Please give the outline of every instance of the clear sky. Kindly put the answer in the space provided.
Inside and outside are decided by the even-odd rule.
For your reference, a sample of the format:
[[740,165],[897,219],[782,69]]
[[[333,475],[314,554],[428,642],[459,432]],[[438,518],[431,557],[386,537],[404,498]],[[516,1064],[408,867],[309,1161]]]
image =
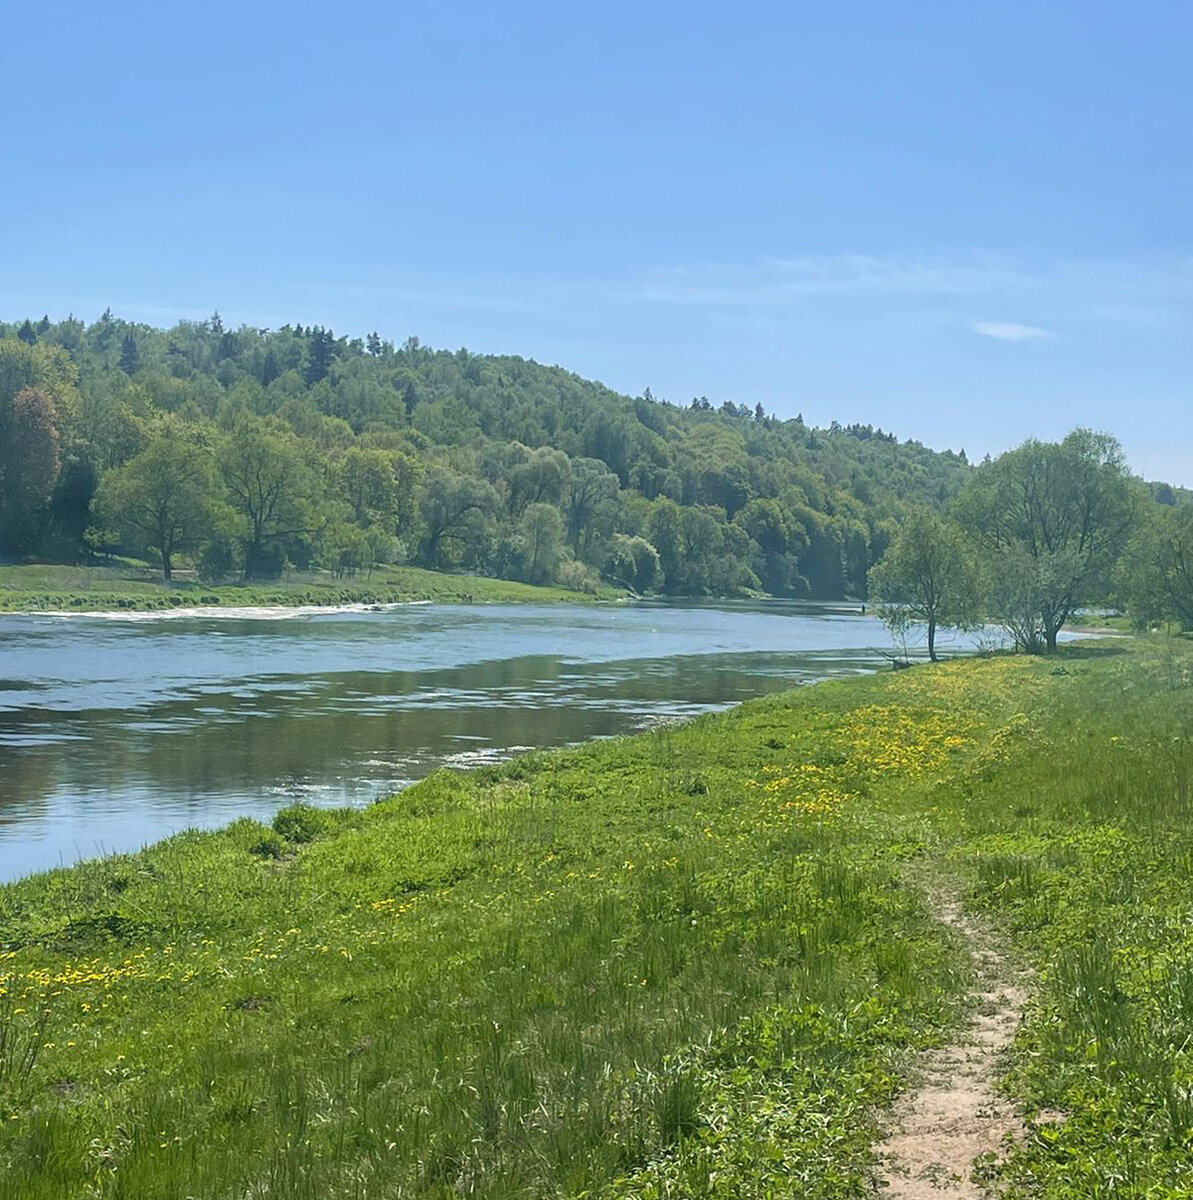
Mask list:
[[1118,434],[1136,471],[1193,486],[1193,68],[1193,5],[1184,0],[777,3],[336,3],[51,3],[0,6],[0,315],[98,316],[104,308],[158,325],[219,310],[230,324],[321,323],[343,332],[536,357],[633,393],[735,400],[814,422],[871,422],[934,446],[994,453],[1030,435],[1054,437],[1080,422]]

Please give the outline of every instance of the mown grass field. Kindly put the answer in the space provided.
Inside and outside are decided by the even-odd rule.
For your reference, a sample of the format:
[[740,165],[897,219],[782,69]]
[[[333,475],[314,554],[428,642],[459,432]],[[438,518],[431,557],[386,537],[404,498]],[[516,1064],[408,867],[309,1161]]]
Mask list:
[[1056,660],[1007,657],[962,661],[798,690],[684,725],[464,775],[442,772],[366,812],[284,811],[270,828],[242,820],[221,833],[183,834],[143,852],[34,877],[0,890],[0,1199],[311,1197],[849,1197],[870,1195],[875,1129],[917,1050],[941,1041],[962,1015],[972,968],[964,944],[930,914],[921,886],[935,872],[959,876],[969,901],[1009,931],[1015,951],[1038,970],[1038,986],[1005,1081],[1029,1114],[1029,1134],[997,1177],[1017,1197],[1193,1195],[1193,845],[1188,796],[1193,658],[1177,643],[1076,647]]
[[473,576],[447,574],[414,567],[383,567],[367,578],[336,580],[327,573],[295,575],[274,583],[217,585],[179,580],[166,586],[155,571],[129,564],[114,566],[77,567],[50,565],[0,565],[0,612],[152,610],[199,606],[324,606],[425,601],[445,603],[583,602],[587,600],[620,598],[626,593],[607,587],[593,597],[562,589]]

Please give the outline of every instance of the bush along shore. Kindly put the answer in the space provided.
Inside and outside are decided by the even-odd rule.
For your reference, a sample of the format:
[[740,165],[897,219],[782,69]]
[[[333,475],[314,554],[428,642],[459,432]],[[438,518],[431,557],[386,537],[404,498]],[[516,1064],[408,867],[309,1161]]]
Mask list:
[[328,607],[398,603],[580,603],[623,598],[625,591],[603,586],[586,592],[466,575],[449,574],[412,567],[388,568],[369,579],[335,580],[325,574],[269,583],[215,585],[182,581],[168,585],[140,578],[141,573],[106,568],[0,567],[0,612],[67,612],[156,611],[216,607],[234,609],[250,607]]
[[916,1052],[946,1041],[967,1017],[976,965],[962,935],[932,911],[932,880],[945,880],[1033,968],[1034,988],[1002,1084],[1026,1113],[1026,1133],[1005,1161],[980,1166],[1015,1197],[1189,1195],[1193,1106],[1193,845],[1188,796],[1193,659],[1181,644],[1123,642],[1063,648],[1055,658],[1003,657],[957,661],[797,690],[686,724],[463,774],[443,771],[367,811],[282,810],[270,828],[245,819],[218,833],[184,833],[143,851],[31,877],[0,890],[0,1200],[402,1197],[854,1197],[870,1194],[881,1115],[908,1080]]

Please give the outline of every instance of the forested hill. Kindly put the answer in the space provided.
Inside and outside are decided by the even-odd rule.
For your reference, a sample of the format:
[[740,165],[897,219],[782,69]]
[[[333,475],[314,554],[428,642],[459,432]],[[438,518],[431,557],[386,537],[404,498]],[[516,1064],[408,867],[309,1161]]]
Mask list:
[[640,591],[731,595],[757,589],[781,596],[864,596],[867,569],[885,550],[897,522],[911,505],[943,506],[968,474],[964,451],[938,453],[870,426],[818,429],[731,403],[714,407],[701,397],[682,407],[644,395],[630,398],[561,369],[514,357],[431,350],[413,337],[399,347],[373,334],[364,340],[339,337],[322,327],[225,328],[218,316],[163,331],[105,314],[98,322],[30,320],[0,325],[0,556],[73,560],[95,554],[139,555],[165,567],[195,566],[204,577],[276,575],[291,566],[351,573],[396,560],[585,589],[600,575]]

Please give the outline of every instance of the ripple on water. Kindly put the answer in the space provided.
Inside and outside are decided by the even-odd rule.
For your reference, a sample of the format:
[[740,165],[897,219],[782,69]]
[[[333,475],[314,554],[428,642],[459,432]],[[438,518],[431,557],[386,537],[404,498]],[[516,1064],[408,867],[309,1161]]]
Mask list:
[[535,747],[520,745],[513,746],[492,746],[457,752],[444,757],[442,761],[444,766],[459,769],[474,769],[489,765],[493,765],[507,760],[516,754],[531,751]]
[[0,684],[0,792],[10,824],[0,834],[0,879],[92,854],[96,845],[125,851],[189,825],[218,826],[242,814],[266,820],[295,798],[322,805],[369,803],[444,765],[464,770],[496,763],[528,748],[570,744],[694,716],[743,699],[824,675],[860,673],[882,664],[872,647],[886,642],[871,618],[825,616],[791,606],[526,606],[420,607],[379,613],[305,613],[119,614],[97,618],[0,617],[5,679]]

